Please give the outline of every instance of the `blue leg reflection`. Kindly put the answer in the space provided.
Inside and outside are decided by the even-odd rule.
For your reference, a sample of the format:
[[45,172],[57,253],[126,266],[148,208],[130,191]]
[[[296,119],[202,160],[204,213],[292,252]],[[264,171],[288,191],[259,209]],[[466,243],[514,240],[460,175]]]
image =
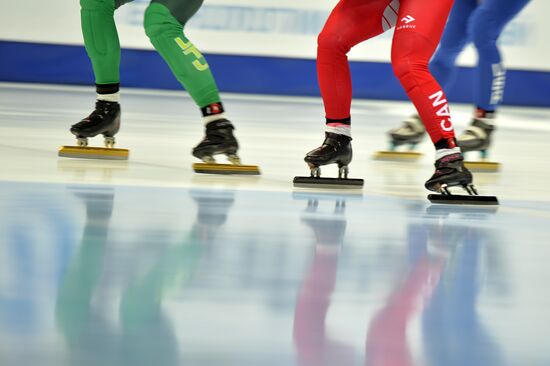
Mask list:
[[[480,290],[480,281],[487,274],[481,273],[482,268],[499,268],[498,262],[485,267],[482,258],[498,258],[498,253],[487,253],[488,250],[497,249],[495,241],[486,228],[476,225],[474,220],[472,225],[447,225],[446,221],[452,220],[448,216],[456,211],[430,213],[436,218],[442,220],[439,224],[434,222],[430,229],[431,244],[449,252],[449,257],[439,285],[436,290],[423,315],[422,327],[427,357],[432,365],[463,366],[488,366],[505,364],[501,352],[492,340],[490,335],[478,318],[477,301]],[[463,219],[469,215],[476,220],[484,219],[484,215],[470,211],[466,211],[460,214]]]

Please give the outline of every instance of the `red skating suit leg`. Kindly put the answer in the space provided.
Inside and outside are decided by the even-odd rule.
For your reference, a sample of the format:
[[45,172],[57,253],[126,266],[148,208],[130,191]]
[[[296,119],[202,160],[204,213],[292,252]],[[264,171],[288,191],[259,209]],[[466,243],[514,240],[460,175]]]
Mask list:
[[431,74],[428,68],[428,64],[439,42],[451,8],[454,0],[427,1],[423,0],[401,0],[400,5],[398,19],[394,35],[392,47],[392,65],[395,73],[410,99],[414,104],[433,142],[445,140],[454,148],[454,130],[446,97],[441,87]]
[[357,44],[380,34],[394,26],[397,20],[399,5],[399,0],[341,0],[333,10],[318,38],[317,70],[319,83],[327,119],[342,120],[350,117],[350,110],[352,95],[352,85],[347,56],[350,49]]

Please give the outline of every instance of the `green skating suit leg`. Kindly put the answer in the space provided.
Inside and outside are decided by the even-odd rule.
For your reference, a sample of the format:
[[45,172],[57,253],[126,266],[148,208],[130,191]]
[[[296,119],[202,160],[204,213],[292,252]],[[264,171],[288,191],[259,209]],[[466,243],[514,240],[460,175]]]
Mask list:
[[121,4],[122,0],[84,0],[80,0],[81,12],[81,25],[86,51],[92,63],[96,84],[110,84],[119,83],[120,47],[118,35],[114,20],[114,14],[115,8]]
[[202,108],[211,104],[220,102],[218,89],[208,64],[200,52],[184,34],[183,29],[185,24],[202,5],[203,0],[158,0],[151,3],[145,11],[144,23],[145,31],[152,44],[167,63],[177,79],[189,93],[199,107]]
[[120,129],[120,106],[119,102],[120,64],[120,44],[114,18],[115,9],[124,3],[132,0],[80,0],[81,12],[81,25],[86,51],[91,61],[95,78],[97,97],[95,108],[90,114],[79,122],[71,126],[70,131],[78,140],[79,146],[87,146],[87,138],[92,138],[101,134],[105,137],[105,143],[107,147],[113,147],[115,142],[114,137]]

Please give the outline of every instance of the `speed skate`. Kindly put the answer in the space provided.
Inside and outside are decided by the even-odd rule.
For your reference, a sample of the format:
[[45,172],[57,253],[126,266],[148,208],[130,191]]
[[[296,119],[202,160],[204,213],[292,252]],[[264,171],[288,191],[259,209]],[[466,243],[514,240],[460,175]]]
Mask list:
[[[426,132],[423,124],[419,117],[415,115],[410,117],[403,122],[402,126],[393,129],[388,132],[390,139],[390,146],[389,150],[379,151],[374,154],[373,159],[384,161],[399,161],[408,162],[415,161],[422,157],[422,154],[414,151],[418,143],[422,141]],[[404,151],[397,151],[400,146],[404,147]]]
[[491,161],[488,160],[488,152],[492,142],[492,138],[495,129],[492,114],[489,119],[486,113],[485,118],[475,117],[470,124],[470,125],[457,140],[457,144],[461,149],[463,153],[468,153],[467,157],[470,157],[472,153],[479,152],[480,160],[476,161],[468,160],[464,163],[467,168],[475,172],[498,172],[501,168],[500,163]]
[[[464,165],[463,157],[459,152],[442,157],[435,162],[435,171],[431,178],[426,181],[425,186],[428,190],[440,193],[427,195],[431,203],[453,204],[491,205],[498,205],[499,203],[496,196],[480,196],[473,184],[473,177],[469,170]],[[450,187],[462,187],[468,194],[466,195],[456,195],[451,193]]]
[[[341,188],[362,189],[364,183],[364,179],[352,179],[348,177],[349,171],[348,166],[352,159],[351,137],[334,133],[326,132],[324,141],[321,146],[307,153],[304,159],[310,169],[310,176],[295,176],[293,180],[294,187],[319,188]],[[338,164],[338,178],[321,178],[321,165]]]
[[[234,127],[226,118],[211,122],[206,126],[204,139],[192,150],[192,155],[204,162],[193,164],[193,169],[196,173],[209,174],[220,174],[231,175],[235,174],[246,175],[260,175],[260,170],[258,166],[252,165],[242,165],[241,160],[237,153],[239,146],[237,141],[233,133]],[[214,157],[216,155],[225,155],[231,164],[223,164],[217,163]]]
[[[77,146],[63,146],[59,149],[58,156],[62,157],[92,159],[121,160],[127,160],[130,152],[126,149],[114,148],[115,142],[115,136],[118,132],[120,128],[121,112],[119,103],[100,100],[97,100],[94,111],[88,116],[77,123],[71,126],[70,132],[77,138]],[[101,134],[104,136],[104,143],[105,147],[88,147],[88,139]]]

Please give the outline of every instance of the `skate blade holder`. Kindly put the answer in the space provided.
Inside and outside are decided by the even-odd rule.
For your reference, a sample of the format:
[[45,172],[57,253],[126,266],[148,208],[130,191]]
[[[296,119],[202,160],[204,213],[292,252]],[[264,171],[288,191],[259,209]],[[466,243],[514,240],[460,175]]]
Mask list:
[[500,167],[501,167],[500,163],[496,162],[484,161],[465,161],[464,166],[468,169],[473,172],[496,172],[500,171]]
[[374,154],[373,158],[374,160],[385,161],[416,161],[422,157],[422,153],[409,151],[391,151],[378,151]]
[[77,158],[86,159],[93,159],[116,160],[128,160],[129,156],[129,149],[109,148],[98,147],[68,146],[62,146],[57,153],[59,157]]
[[429,194],[427,198],[431,203],[448,204],[473,205],[500,205],[496,196],[484,196],[478,195],[477,191],[472,185],[463,187],[468,193],[468,195],[458,195],[452,194],[447,186],[442,186],[440,189],[440,194]]
[[309,188],[320,188],[343,189],[362,189],[364,185],[364,179],[337,178],[328,178],[305,176],[296,176],[293,180],[294,187]]
[[196,163],[192,166],[195,173],[210,174],[240,175],[260,175],[260,171],[258,166],[251,165],[231,164],[205,163]]

